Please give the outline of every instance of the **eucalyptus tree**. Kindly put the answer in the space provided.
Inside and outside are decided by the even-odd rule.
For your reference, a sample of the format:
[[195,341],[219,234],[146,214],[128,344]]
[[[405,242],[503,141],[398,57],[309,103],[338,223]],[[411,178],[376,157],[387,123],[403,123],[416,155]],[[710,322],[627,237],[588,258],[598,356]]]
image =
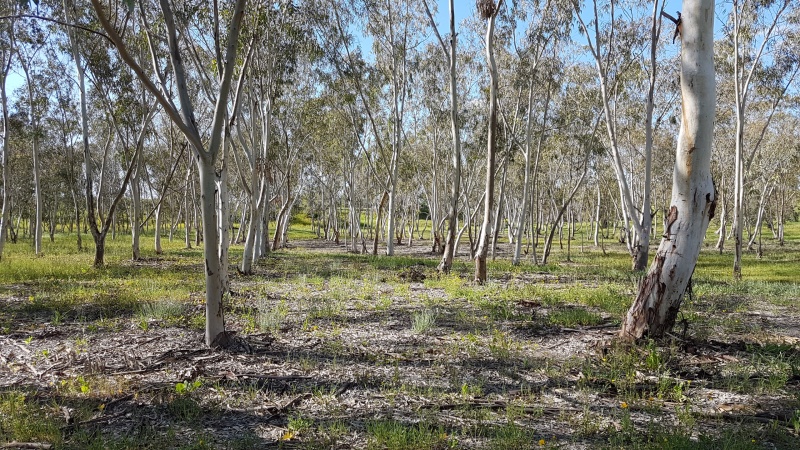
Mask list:
[[[157,105],[137,81],[129,69],[116,71],[107,67],[90,70],[90,79],[95,87],[94,93],[105,110],[107,128],[116,138],[110,138],[104,150],[99,170],[98,205],[97,212],[103,225],[98,229],[98,233],[93,232],[96,248],[95,265],[102,265],[103,261],[106,235],[126,190],[130,186],[131,209],[130,213],[131,231],[131,251],[133,260],[140,260],[141,223],[143,214],[141,201],[144,166],[143,152],[153,119],[158,112]],[[116,147],[120,162],[127,168],[122,182],[109,205],[105,220],[99,198],[107,174],[106,165],[114,163],[109,157],[112,147]],[[96,220],[93,213],[88,219],[90,223]]]
[[484,214],[479,236],[477,251],[475,257],[475,271],[474,280],[479,283],[485,283],[487,276],[487,269],[486,269],[489,241],[488,235],[491,222],[491,216],[494,200],[495,166],[498,125],[498,103],[497,99],[498,81],[498,73],[494,55],[496,19],[502,8],[503,0],[499,0],[496,5],[493,0],[480,0],[477,5],[480,16],[487,21],[485,39],[486,58],[489,77],[488,122],[485,196],[484,197]]
[[[164,219],[165,205],[170,205],[170,199],[186,191],[176,186],[173,180],[179,168],[185,159],[187,144],[176,132],[174,124],[165,115],[157,115],[154,119],[154,128],[158,131],[154,137],[149,158],[148,170],[145,172],[146,180],[150,193],[149,197],[156,202],[143,222],[147,222],[150,217],[154,217],[154,252],[158,255],[163,253],[161,236]],[[172,217],[172,223],[177,224],[181,207],[176,211],[167,206],[166,210]],[[165,151],[169,154],[168,158],[160,157]],[[170,229],[170,241],[172,237],[173,225]]]
[[304,72],[306,82],[299,82],[286,89],[292,91],[282,99],[279,106],[276,119],[276,126],[279,135],[274,157],[276,197],[279,195],[282,200],[282,205],[276,217],[276,224],[273,239],[272,249],[279,249],[286,245],[287,231],[292,218],[292,211],[305,186],[303,182],[302,171],[305,160],[303,151],[311,141],[311,134],[308,130],[308,126],[317,119],[315,111],[309,111],[303,104],[310,100],[309,96],[314,87],[308,72]]
[[[9,154],[11,150],[10,139],[9,107],[7,91],[7,82],[12,66],[16,43],[16,36],[15,31],[16,19],[10,18],[0,22],[0,108],[2,108],[2,123],[3,127],[1,136],[2,142],[2,159],[0,163],[2,167],[2,181],[3,185],[2,196],[2,210],[0,214],[0,260],[2,260],[5,244],[9,231],[11,209],[10,204],[11,171]],[[18,2],[11,0],[1,2],[2,8],[1,13],[12,17],[18,8]]]
[[449,205],[447,234],[445,239],[443,255],[438,267],[439,272],[449,272],[452,266],[452,262],[456,247],[456,226],[458,214],[461,182],[461,138],[458,102],[457,63],[457,36],[455,24],[454,1],[449,0],[449,45],[446,44],[433,20],[427,1],[423,2],[433,30],[444,55],[448,66],[450,101],[450,111],[452,142],[452,154],[453,168],[451,184],[451,195]]
[[[515,227],[517,232],[511,264],[519,264],[521,254],[523,231],[528,220],[528,213],[530,206],[531,190],[535,188],[537,181],[539,158],[545,138],[552,91],[551,80],[551,72],[555,71],[557,64],[550,64],[545,67],[545,73],[540,75],[540,64],[544,59],[546,52],[555,54],[561,42],[567,38],[571,19],[570,5],[562,2],[538,1],[520,2],[513,9],[513,20],[527,22],[523,40],[519,43],[514,42],[518,64],[518,71],[521,78],[520,83],[526,85],[527,95],[524,136],[520,147],[524,160],[521,201],[521,207]],[[536,105],[536,85],[545,87],[540,129],[534,146],[533,135],[534,109]],[[535,259],[535,248],[533,254]]]
[[[369,149],[377,154],[373,159],[386,179],[384,193],[378,206],[377,223],[381,222],[382,211],[386,208],[386,234],[387,254],[392,255],[394,251],[394,235],[396,218],[394,212],[397,201],[397,180],[402,146],[404,141],[406,104],[416,58],[416,48],[421,38],[422,13],[415,1],[394,2],[387,0],[376,2],[360,2],[347,6],[332,0],[327,2],[328,20],[333,21],[333,28],[329,30],[330,22],[323,21],[319,30],[327,64],[342,78],[347,80],[365,112],[371,136]],[[354,44],[354,37],[350,30],[351,25],[361,21],[365,33],[372,38],[375,60],[368,63],[362,55],[362,50]],[[385,90],[388,94],[388,99],[374,94]],[[358,126],[355,116],[353,120],[354,127]],[[372,248],[377,253],[377,242]]]
[[31,140],[34,196],[35,209],[34,218],[34,249],[37,256],[42,254],[42,218],[44,206],[43,201],[41,177],[41,149],[42,131],[39,123],[47,108],[48,97],[42,90],[43,79],[41,75],[41,68],[44,64],[42,59],[47,41],[47,30],[43,30],[38,21],[28,20],[25,26],[17,27],[16,49],[19,65],[23,72],[27,97],[27,108],[29,133]]
[[284,1],[273,4],[260,5],[256,13],[251,18],[250,63],[247,68],[247,77],[239,87],[241,101],[232,118],[236,135],[235,142],[245,155],[246,167],[235,158],[242,188],[246,193],[249,215],[241,272],[248,274],[252,272],[253,261],[261,255],[268,240],[266,236],[269,231],[266,227],[267,208],[270,203],[270,179],[274,172],[270,168],[270,149],[275,139],[274,131],[276,104],[287,88],[298,80],[295,72],[299,62],[306,60],[311,52],[310,20],[308,8],[295,7],[291,2]]
[[[135,83],[136,75],[132,68],[120,69],[122,62],[100,44],[81,38],[80,31],[71,26],[66,29],[71,55],[74,63],[80,103],[81,132],[84,161],[85,193],[87,208],[86,220],[95,245],[94,267],[104,266],[106,238],[110,230],[113,234],[118,210],[127,189],[131,185],[134,207],[131,215],[132,235],[131,247],[133,259],[139,259],[139,245],[141,210],[141,195],[139,181],[135,174],[143,172],[141,154],[150,125],[157,111],[155,100],[147,95],[142,84]],[[66,23],[80,24],[91,20],[84,10],[80,10],[77,5],[64,2],[63,11]],[[90,120],[95,121],[92,129],[97,134],[106,133],[105,139],[97,137],[100,154],[94,157],[90,143]],[[89,105],[94,100],[92,112],[104,111],[103,118],[90,116]],[[115,167],[118,162],[123,166],[121,181],[115,181],[120,172]],[[142,47],[138,46],[133,49],[142,54]],[[94,89],[88,90],[87,79]],[[104,201],[105,196],[111,197]]]
[[[443,141],[448,138],[444,129],[448,106],[450,100],[443,86],[448,83],[444,80],[448,52],[444,62],[440,55],[439,45],[428,44],[421,55],[417,82],[412,86],[413,92],[411,110],[413,134],[417,142],[417,148],[412,150],[415,162],[414,166],[426,201],[428,217],[432,223],[431,236],[431,251],[436,254],[441,254],[444,249],[444,223],[447,219],[447,214],[442,212],[442,181],[447,178],[447,170],[441,160],[447,157],[447,153],[441,151]],[[422,140],[427,141],[423,145]]]
[[[747,251],[754,251],[758,242],[757,254],[760,258],[764,254],[760,240],[764,223],[770,223],[770,215],[767,209],[782,210],[786,208],[780,204],[780,184],[789,181],[790,186],[798,186],[787,178],[792,172],[789,168],[797,162],[798,148],[796,144],[800,125],[800,120],[796,115],[779,112],[769,119],[776,124],[776,129],[764,136],[759,146],[759,157],[750,168],[748,173],[749,183],[754,187],[754,192],[758,192],[757,201],[749,203],[755,213],[755,221],[747,245]],[[782,218],[776,217],[776,223],[769,225],[777,239],[778,231],[782,225]],[[755,122],[751,113],[750,122]]]
[[[69,229],[72,230],[73,224],[77,226],[76,239],[78,251],[83,250],[82,234],[81,227],[84,207],[83,194],[81,190],[81,163],[80,154],[76,154],[76,141],[80,133],[80,114],[77,106],[74,102],[75,92],[74,83],[52,83],[49,87],[53,98],[50,110],[44,121],[53,134],[51,138],[59,159],[64,162],[57,165],[57,173],[72,200],[74,219],[69,222]],[[70,72],[65,62],[52,52],[49,54],[46,75],[49,79],[58,80],[66,73]]]
[[[142,7],[138,18],[142,23],[151,53],[150,61],[138,60],[129,50],[129,45],[109,17],[123,19],[129,12],[121,5],[113,6],[109,11],[100,0],[92,0],[92,7],[103,29],[113,43],[121,60],[130,67],[174,123],[178,126],[189,142],[195,154],[200,182],[200,192],[202,213],[206,288],[206,319],[205,342],[211,346],[229,344],[229,338],[225,330],[222,300],[223,292],[222,271],[218,250],[219,235],[217,225],[215,164],[222,148],[223,129],[228,118],[227,111],[233,78],[238,64],[239,35],[246,8],[246,0],[237,0],[223,16],[230,18],[224,42],[219,16],[214,15],[212,29],[214,48],[219,49],[214,60],[221,68],[220,80],[214,92],[215,99],[212,116],[203,122],[209,125],[208,143],[204,142],[195,113],[197,100],[193,99],[189,88],[185,61],[189,59],[188,52],[193,50],[178,38],[179,31],[173,7],[168,0],[159,0],[160,13],[158,23],[150,16],[151,8]],[[168,89],[154,48],[163,44],[166,40],[173,80],[173,89]],[[192,29],[182,29],[181,36],[197,36],[208,30]],[[156,81],[144,69],[145,64],[152,64]],[[176,94],[180,109],[174,102],[171,93]],[[218,8],[218,1],[213,1],[213,7]],[[224,59],[221,48],[225,45]]]
[[[649,61],[639,63],[639,54],[646,45],[636,21],[622,21],[618,16],[618,1],[610,0],[606,3],[601,0],[592,0],[587,21],[577,0],[572,0],[580,31],[595,64],[600,88],[600,100],[603,106],[612,166],[618,183],[621,210],[625,227],[630,222],[636,235],[625,238],[632,260],[633,270],[641,270],[646,267],[649,250],[649,242],[652,225],[651,202],[651,187],[654,95],[657,77],[656,51],[661,28],[661,0],[653,0],[649,38]],[[641,190],[642,206],[639,211],[636,206],[634,194],[625,168],[620,141],[621,131],[618,117],[616,113],[620,94],[625,88],[625,78],[631,70],[640,64],[648,67],[648,86],[645,101],[645,117],[643,123],[645,130],[645,143],[642,153],[645,159],[644,182]],[[608,23],[601,24],[605,17]]]
[[[550,75],[554,79],[548,83],[556,85],[556,91],[564,91],[556,101],[552,127],[561,131],[551,138],[549,148],[556,153],[548,158],[550,178],[547,183],[548,187],[544,194],[551,199],[554,212],[549,232],[542,251],[541,264],[547,264],[555,231],[563,219],[566,212],[590,171],[594,157],[602,155],[605,149],[597,133],[603,114],[594,108],[585,108],[586,97],[591,97],[593,88],[586,85],[580,65],[576,65],[568,69],[567,74],[561,75],[557,73]],[[565,86],[560,90],[558,85],[563,82]]]
[[366,17],[365,30],[373,39],[376,68],[388,82],[390,92],[388,123],[390,127],[391,152],[388,156],[387,178],[388,182],[388,199],[386,232],[387,236],[387,255],[393,255],[396,223],[396,212],[399,194],[397,189],[401,150],[404,142],[406,105],[408,98],[409,86],[411,82],[416,48],[422,32],[422,12],[418,7],[418,2],[406,0],[399,2],[386,0],[375,2],[364,2]]
[[[733,182],[734,186],[732,232],[734,243],[733,277],[741,280],[741,260],[742,256],[746,173],[750,168],[774,113],[800,69],[800,53],[794,44],[800,35],[800,6],[793,0],[772,0],[762,1],[734,0],[730,14],[730,18],[725,30],[730,40],[731,52],[730,56],[734,86],[734,101],[736,126]],[[772,101],[771,111],[760,132],[752,143],[745,143],[746,111],[751,100],[750,95],[754,83],[774,85],[768,94]],[[749,149],[745,149],[746,144],[750,144]]]
[[659,337],[670,331],[674,324],[687,286],[694,271],[706,231],[716,207],[716,192],[711,173],[711,156],[716,99],[715,84],[713,25],[715,0],[684,0],[681,27],[681,74],[682,114],[673,178],[672,198],[665,233],[649,271],[642,281],[636,298],[624,319],[620,333],[623,338],[635,340],[644,336]]

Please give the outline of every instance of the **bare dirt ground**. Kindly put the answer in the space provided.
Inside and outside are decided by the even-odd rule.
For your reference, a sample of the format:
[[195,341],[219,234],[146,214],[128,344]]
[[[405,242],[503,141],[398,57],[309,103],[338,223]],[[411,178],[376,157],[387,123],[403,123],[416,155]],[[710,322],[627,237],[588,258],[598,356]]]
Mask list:
[[[229,350],[210,350],[202,344],[202,332],[190,318],[203,315],[200,293],[178,319],[70,316],[55,324],[51,316],[15,314],[27,297],[24,286],[1,300],[11,324],[0,335],[0,391],[6,405],[18,401],[37,409],[3,409],[8,447],[16,415],[29,414],[27,426],[48,428],[30,439],[59,448],[522,448],[800,448],[798,436],[800,389],[800,311],[796,303],[776,305],[759,298],[730,299],[726,314],[715,300],[698,297],[691,306],[692,321],[667,341],[630,348],[613,343],[619,317],[563,295],[563,304],[536,297],[495,300],[494,294],[533,284],[561,289],[596,285],[598,280],[547,272],[491,273],[490,288],[471,285],[468,264],[449,278],[437,278],[427,241],[412,248],[398,247],[399,254],[421,261],[399,259],[394,267],[370,268],[368,256],[346,255],[343,248],[321,241],[299,242],[263,262],[256,277],[233,276],[233,292],[227,314],[227,326],[237,333],[239,345]],[[598,318],[591,325],[554,323],[555,314],[570,314],[579,310]],[[619,294],[626,297],[634,289],[630,285]]]

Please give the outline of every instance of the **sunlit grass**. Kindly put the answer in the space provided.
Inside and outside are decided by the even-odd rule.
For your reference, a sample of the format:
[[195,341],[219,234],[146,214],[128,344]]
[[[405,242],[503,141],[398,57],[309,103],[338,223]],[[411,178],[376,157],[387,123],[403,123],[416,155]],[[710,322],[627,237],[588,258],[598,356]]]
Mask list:
[[[322,339],[321,349],[335,362],[348,352],[347,328],[390,326],[400,334],[413,333],[414,345],[439,337],[456,360],[490,358],[507,376],[531,366],[557,381],[569,372],[569,363],[543,361],[544,369],[528,362],[539,340],[576,332],[565,328],[617,325],[632,301],[642,274],[630,272],[630,256],[622,244],[606,240],[603,249],[573,241],[570,256],[555,244],[549,265],[539,266],[526,259],[516,267],[505,256],[489,263],[489,280],[481,286],[472,281],[473,264],[461,255],[450,274],[436,273],[437,257],[399,255],[395,257],[349,254],[331,245],[328,252],[297,247],[275,251],[257,263],[256,275],[244,277],[231,272],[236,292],[225,306],[230,327],[246,335],[256,331],[294,337],[299,331]],[[142,239],[143,261],[130,262],[130,236],[121,234],[108,242],[105,268],[92,268],[93,251],[75,249],[75,235],[58,235],[54,243],[45,242],[45,256],[34,257],[30,240],[8,245],[0,267],[0,296],[7,298],[9,307],[0,312],[0,330],[24,329],[32,317],[51,326],[77,321],[83,333],[127,327],[172,326],[201,330],[205,319],[199,308],[204,288],[201,248],[184,249],[183,239],[163,240],[164,255],[155,255],[152,234]],[[653,342],[637,347],[610,347],[571,364],[581,378],[568,388],[629,403],[646,402],[648,397],[679,404],[678,427],[643,429],[626,420],[624,411],[613,417],[595,411],[574,424],[587,436],[606,434],[612,448],[688,448],[710,440],[696,437],[691,406],[693,384],[676,378],[676,344]],[[764,257],[745,252],[743,282],[731,281],[732,255],[728,249],[721,255],[713,249],[713,235],[709,235],[694,277],[693,296],[682,304],[680,324],[689,328],[687,338],[709,336],[742,340],[765,333],[758,320],[748,320],[744,315],[763,302],[785,308],[799,301],[800,243],[794,234],[782,248],[765,238]],[[753,339],[714,381],[713,388],[744,394],[783,395],[795,386],[791,382],[800,371],[796,345]],[[0,398],[0,439],[60,443],[63,420],[49,404],[24,398],[22,393],[4,392]],[[435,421],[380,418],[353,425],[372,448],[458,448],[456,436],[445,433]],[[560,446],[522,424],[508,407],[508,425],[490,411],[479,409],[462,412],[475,420],[494,419],[458,432],[473,433],[489,448],[539,447]],[[61,394],[83,399],[115,394],[97,377],[74,377],[59,388]],[[186,399],[168,404],[169,417],[188,424],[209,412]],[[445,382],[437,389],[470,397],[486,381],[454,377],[454,384]],[[314,237],[308,219],[295,219],[289,234],[290,241]],[[412,283],[402,275],[411,267],[427,275],[423,283]],[[376,360],[367,337],[358,348],[366,362]],[[606,429],[608,422],[589,423],[596,417],[615,420],[621,429]],[[315,371],[319,361],[305,356],[303,371]],[[241,256],[241,244],[231,247],[232,267]],[[399,383],[386,383],[394,389],[413,391]],[[800,233],[800,226],[792,224],[787,233]],[[167,439],[163,449],[178,445]],[[414,358],[414,352],[403,353],[403,358]],[[643,375],[658,381],[643,383]],[[757,433],[735,435],[749,439]],[[91,246],[91,239],[84,235],[84,244]],[[154,431],[152,439],[164,439]]]

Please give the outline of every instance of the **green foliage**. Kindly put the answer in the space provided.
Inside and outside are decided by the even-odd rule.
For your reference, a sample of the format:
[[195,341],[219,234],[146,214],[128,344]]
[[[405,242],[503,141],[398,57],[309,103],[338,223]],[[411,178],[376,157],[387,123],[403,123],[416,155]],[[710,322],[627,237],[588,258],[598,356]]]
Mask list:
[[429,450],[450,448],[449,437],[443,428],[422,422],[415,424],[402,422],[395,420],[380,420],[367,423],[367,433],[369,437],[367,448],[377,450]]

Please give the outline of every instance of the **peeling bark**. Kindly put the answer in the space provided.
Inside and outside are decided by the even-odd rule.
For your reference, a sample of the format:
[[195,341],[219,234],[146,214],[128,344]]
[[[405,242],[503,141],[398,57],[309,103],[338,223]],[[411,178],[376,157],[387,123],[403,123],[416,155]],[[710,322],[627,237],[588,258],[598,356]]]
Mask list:
[[711,175],[710,161],[716,95],[713,55],[713,34],[714,0],[684,0],[681,64],[682,120],[679,136],[673,179],[672,205],[667,216],[664,236],[648,273],[642,282],[635,300],[625,317],[620,334],[624,339],[637,340],[644,336],[661,337],[673,327],[683,298],[695,268],[706,230],[715,212],[717,195]]

